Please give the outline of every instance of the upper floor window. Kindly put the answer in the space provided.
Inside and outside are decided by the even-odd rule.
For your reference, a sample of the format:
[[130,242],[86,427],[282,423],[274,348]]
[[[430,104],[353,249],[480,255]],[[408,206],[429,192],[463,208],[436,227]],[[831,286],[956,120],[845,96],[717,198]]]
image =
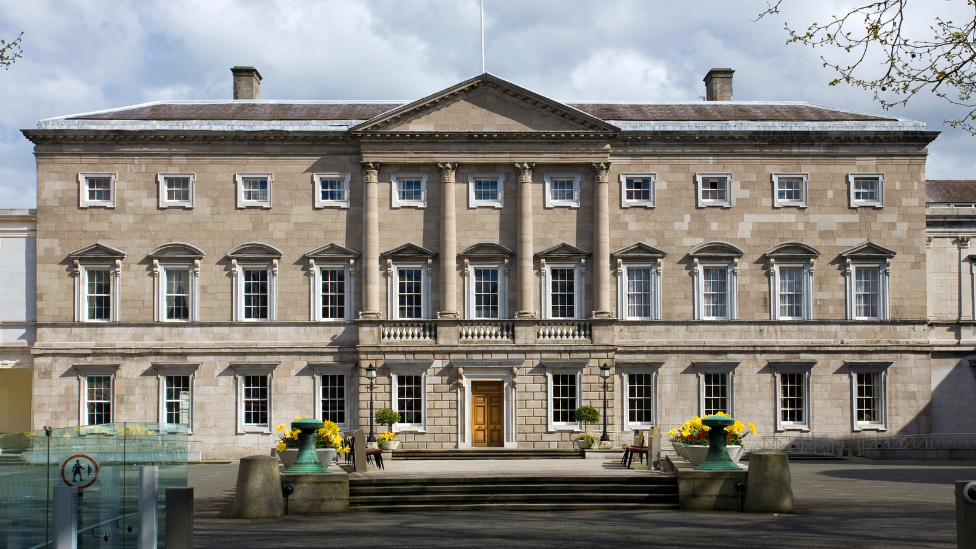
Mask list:
[[688,253],[693,259],[693,277],[696,320],[729,320],[737,318],[737,277],[742,251],[730,244],[722,242],[707,242],[696,246]]
[[116,187],[117,173],[80,173],[78,177],[79,179],[79,207],[83,208],[94,207],[99,207],[114,208],[116,205]]
[[884,178],[884,174],[849,174],[848,178],[850,198],[850,207],[854,208],[861,207],[874,207],[879,208],[883,207],[883,198],[884,192],[883,188]]
[[231,272],[233,283],[233,319],[239,321],[276,321],[277,301],[276,302],[278,267],[281,251],[271,245],[253,242],[240,245],[228,252],[227,256],[231,261]]
[[619,288],[620,294],[620,319],[625,320],[645,320],[660,319],[660,285],[659,266],[656,262],[652,264],[625,264],[621,267]]
[[354,295],[349,265],[317,265],[315,271],[317,294],[316,320],[349,320],[353,318],[352,313],[353,306],[352,299]]
[[890,318],[889,293],[889,279],[891,258],[895,256],[896,252],[867,241],[863,243],[840,252],[840,256],[845,259],[847,318],[854,320],[882,320]]
[[732,185],[732,173],[697,173],[695,177],[697,190],[697,207],[731,207],[733,204]]
[[351,174],[331,173],[319,173],[313,175],[313,180],[315,184],[315,199],[314,204],[315,208],[326,208],[330,207],[339,208],[348,208],[350,205],[350,188]]
[[193,191],[195,180],[195,174],[179,174],[159,173],[157,177],[159,188],[159,208],[171,208],[175,207],[188,208],[193,208]]
[[391,207],[395,208],[406,207],[410,207],[425,208],[427,204],[427,180],[428,176],[425,174],[394,174],[392,178],[391,201]]
[[238,191],[238,208],[271,208],[272,202],[272,186],[273,174],[246,174],[240,173],[236,175]]
[[811,246],[800,242],[782,242],[771,247],[763,254],[769,261],[770,295],[770,318],[774,320],[798,320],[814,318],[814,306],[813,281],[815,260],[821,253]]
[[773,182],[773,206],[777,208],[784,207],[794,207],[805,208],[808,204],[807,192],[808,178],[808,174],[775,174],[772,176]]
[[181,322],[198,320],[198,305],[200,261],[206,254],[202,250],[189,244],[178,242],[171,242],[157,247],[147,256],[153,259],[153,273],[155,288],[155,318],[159,321]]
[[545,318],[552,319],[572,319],[583,318],[584,293],[583,274],[582,266],[578,264],[548,264],[545,268]]
[[556,207],[565,207],[578,208],[580,205],[580,190],[581,176],[578,174],[545,174],[544,178],[545,184],[545,207],[549,208]]
[[191,321],[191,300],[194,296],[191,290],[191,274],[193,270],[188,266],[174,265],[162,267],[163,284],[161,288],[163,292],[161,299],[163,306],[163,317],[159,320],[170,321]]
[[388,280],[388,307],[390,319],[430,319],[432,315],[432,296],[430,275],[435,252],[410,243],[380,254],[385,261]]
[[514,253],[509,249],[496,243],[481,242],[465,248],[458,253],[463,265],[462,272],[465,278],[465,319],[501,319],[508,318],[508,280],[509,260]]
[[469,202],[469,208],[485,207],[502,208],[504,203],[504,182],[505,178],[503,174],[473,174],[468,176]]
[[621,192],[621,208],[638,207],[655,207],[655,199],[656,174],[620,174]]
[[96,243],[67,254],[74,266],[73,273],[75,280],[75,321],[119,321],[119,279],[125,252],[103,244]]

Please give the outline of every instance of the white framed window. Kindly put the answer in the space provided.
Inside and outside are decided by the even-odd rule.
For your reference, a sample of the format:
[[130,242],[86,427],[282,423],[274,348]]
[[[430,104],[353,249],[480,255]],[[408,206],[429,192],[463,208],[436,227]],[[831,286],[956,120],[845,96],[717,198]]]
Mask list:
[[157,320],[163,322],[185,322],[198,320],[198,305],[197,301],[199,277],[197,264],[176,264],[160,263],[156,260],[154,267],[155,274],[157,278]]
[[772,174],[773,192],[773,208],[792,207],[804,208],[808,206],[808,196],[807,189],[809,176],[806,174]]
[[237,427],[237,433],[257,432],[262,433],[270,433],[273,422],[272,412],[273,396],[273,373],[279,363],[256,363],[230,363],[231,368],[235,370],[235,382],[237,386],[237,414],[238,418]]
[[850,370],[851,380],[852,431],[874,430],[883,431],[887,429],[887,370],[891,362],[862,362],[856,361],[847,363]]
[[848,176],[850,207],[854,208],[861,207],[869,207],[882,208],[884,204],[884,174],[849,174]]
[[699,412],[702,417],[722,412],[734,417],[734,372],[739,362],[699,362],[693,363],[698,373],[699,387]]
[[157,177],[159,193],[159,199],[158,204],[159,208],[193,208],[193,202],[195,179],[195,174],[191,173],[158,173]]
[[276,320],[276,299],[278,260],[274,260],[270,263],[237,263],[237,260],[232,260],[232,273],[235,284],[234,293],[234,320],[239,321],[259,322]]
[[425,432],[427,425],[427,370],[414,366],[399,367],[391,364],[391,407],[401,415],[401,421],[394,425],[395,431]]
[[86,322],[104,322],[119,321],[118,275],[120,261],[116,264],[80,265],[76,266],[78,272],[77,277],[76,320]]
[[637,368],[633,369],[624,369],[621,376],[623,387],[624,430],[628,431],[640,429],[646,429],[657,424],[657,369]]
[[545,208],[564,207],[576,208],[580,207],[580,193],[581,175],[577,174],[544,174],[545,190]]
[[390,269],[390,282],[389,293],[390,298],[389,309],[391,319],[431,319],[431,285],[429,273],[429,267],[427,263],[405,263],[403,264],[393,264]]
[[883,263],[874,262],[868,263],[859,263],[848,260],[847,289],[848,318],[854,320],[883,320],[889,318],[888,285],[888,265],[887,261]]
[[494,173],[485,173],[481,174],[472,174],[468,176],[468,180],[469,208],[487,207],[502,208],[504,204],[504,186],[505,178],[504,174]]
[[545,319],[579,319],[584,318],[584,271],[581,264],[557,264],[544,264],[543,311]]
[[152,363],[158,377],[159,390],[158,401],[159,399],[158,422],[162,424],[186,426],[187,432],[192,433],[193,427],[193,403],[194,383],[196,372],[200,365],[199,363],[163,363]]
[[395,174],[391,176],[391,208],[409,207],[426,208],[427,202],[427,188],[428,174]]
[[116,189],[117,173],[79,173],[78,177],[79,185],[79,208],[97,207],[112,208],[116,207]]
[[355,416],[354,401],[356,396],[355,391],[350,388],[350,373],[357,364],[331,362],[323,363],[313,363],[308,364],[314,375],[314,406],[316,419],[335,422],[343,430],[349,429]]
[[236,174],[237,188],[237,208],[259,208],[270,209],[272,205],[272,192],[273,174],[268,173],[264,174],[242,173]]
[[481,264],[469,265],[465,259],[466,292],[465,309],[465,318],[472,319],[508,319],[507,270],[504,265],[496,264]]
[[812,426],[811,413],[811,372],[814,362],[778,362],[769,364],[774,371],[776,414],[775,428],[777,432],[792,430],[810,431]]
[[313,293],[313,319],[319,321],[344,321],[353,319],[354,301],[354,281],[352,276],[352,270],[349,265],[335,264],[314,264]]
[[661,316],[661,290],[660,261],[650,263],[623,263],[619,270],[618,289],[618,307],[620,320],[659,320]]
[[656,204],[656,174],[620,174],[621,194],[621,208],[638,207],[644,207],[653,208]]
[[772,265],[770,282],[771,294],[771,318],[775,320],[801,320],[814,318],[813,311],[813,271],[809,262],[805,263],[781,263],[771,260]]
[[82,425],[98,425],[112,423],[114,406],[114,375],[86,375],[85,380],[85,421]]
[[695,295],[696,301],[696,320],[729,320],[737,318],[737,274],[738,258],[730,262],[707,262],[699,263],[696,257],[694,269]]
[[319,209],[324,208],[350,208],[350,188],[351,174],[347,173],[317,173],[313,175],[313,181],[315,186],[314,197],[314,207]]
[[713,207],[731,207],[734,203],[732,188],[733,178],[733,174],[729,173],[696,173],[695,178],[696,182],[697,204],[698,208]]
[[574,414],[582,399],[581,390],[581,369],[553,369],[547,368],[549,424],[549,431],[558,431],[562,430],[575,431],[580,431],[580,424],[574,420]]

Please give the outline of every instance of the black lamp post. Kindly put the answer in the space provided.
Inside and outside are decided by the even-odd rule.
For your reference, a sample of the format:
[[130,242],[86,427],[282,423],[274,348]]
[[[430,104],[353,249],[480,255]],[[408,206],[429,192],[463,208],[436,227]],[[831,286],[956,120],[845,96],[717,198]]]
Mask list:
[[600,375],[603,379],[603,432],[600,440],[604,442],[609,440],[607,429],[607,389],[608,387],[607,383],[610,376],[611,370],[606,361],[600,368]]
[[370,406],[369,410],[370,418],[370,428],[367,442],[376,442],[374,431],[373,394],[376,375],[376,369],[371,362],[366,369],[366,376],[369,380],[370,383],[368,389],[370,396]]

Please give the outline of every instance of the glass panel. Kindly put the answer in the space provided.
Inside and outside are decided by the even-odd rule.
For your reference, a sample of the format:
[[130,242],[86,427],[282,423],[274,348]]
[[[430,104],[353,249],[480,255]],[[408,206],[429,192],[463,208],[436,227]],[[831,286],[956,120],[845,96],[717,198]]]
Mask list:
[[625,183],[625,193],[627,201],[644,202],[650,202],[651,198],[651,178],[626,178]]
[[728,270],[725,266],[716,268],[703,268],[703,314],[704,318],[715,319],[724,319],[728,318],[728,311],[727,307],[728,301]]
[[166,200],[174,202],[190,202],[190,179],[187,177],[168,177],[164,179],[166,190]]
[[497,179],[474,179],[474,196],[476,201],[498,201],[499,197],[499,185]]
[[779,202],[803,202],[803,178],[783,178],[781,177],[777,179],[777,195]]
[[345,197],[344,180],[336,179],[320,179],[320,200],[324,201],[345,202]]
[[166,284],[165,297],[166,319],[171,320],[190,320],[189,300],[190,296],[189,269],[165,269]]
[[800,319],[804,318],[803,311],[803,267],[792,268],[794,267],[786,268],[780,267],[779,272],[779,317],[782,319]]
[[103,177],[94,177],[92,178],[86,178],[88,195],[88,201],[111,202],[111,178]]
[[86,376],[86,405],[87,425],[95,425],[112,423],[112,376]]
[[403,423],[414,424],[422,424],[422,418],[423,408],[422,375],[397,375],[397,401],[398,411],[401,415],[401,419]]
[[780,413],[782,422],[799,423],[804,423],[805,405],[805,374],[801,373],[784,373],[780,375]]
[[577,407],[577,395],[576,382],[577,376],[574,374],[552,374],[552,419],[554,423],[570,423],[574,421],[573,416]]
[[575,181],[574,177],[569,179],[551,179],[550,183],[551,201],[564,201],[575,202]]
[[399,200],[405,202],[422,202],[423,198],[422,193],[422,180],[418,179],[413,180],[398,180],[397,184],[399,197]]
[[872,267],[855,267],[855,318],[868,319],[873,319],[880,318],[880,294],[879,269]]
[[550,268],[551,290],[551,318],[575,318],[576,314],[575,309],[575,268]]
[[423,318],[423,269],[405,268],[400,268],[398,271],[398,310],[399,318],[404,319],[419,319]]
[[179,424],[188,425],[190,417],[191,396],[190,387],[190,376],[187,375],[165,376],[165,422],[171,424]]
[[243,384],[244,424],[261,426],[268,425],[268,406],[269,402],[268,383],[268,375],[245,375],[243,378]]
[[628,318],[651,318],[652,314],[652,301],[651,268],[627,268],[627,312]]
[[879,180],[876,178],[854,178],[854,197],[855,201],[875,202],[879,202]]
[[244,319],[268,320],[269,316],[268,269],[264,268],[259,269],[243,269],[244,286],[243,290],[244,306]]
[[244,201],[257,202],[268,202],[268,191],[269,187],[267,178],[243,178],[242,182],[243,190],[243,195]]
[[111,271],[108,269],[87,269],[87,288],[86,292],[87,308],[87,318],[90,320],[111,320]]
[[881,422],[881,398],[882,394],[881,381],[881,373],[876,372],[874,373],[857,373],[857,396],[856,400],[857,404],[856,417],[858,422]]
[[729,409],[729,393],[728,380],[729,378],[727,373],[704,373],[704,415],[713,415],[718,412],[731,413]]
[[701,179],[701,192],[703,201],[708,201],[725,202],[727,199],[727,178],[721,177],[706,177]]
[[628,418],[631,423],[642,423],[649,424],[653,422],[653,378],[652,374],[640,373],[638,374],[628,374]]
[[333,269],[323,268],[321,271],[321,314],[323,319],[346,319],[345,302],[345,269]]
[[345,375],[328,374],[321,376],[321,417],[323,421],[328,420],[338,424],[345,424],[346,420],[345,391]]
[[489,319],[499,318],[499,273],[497,268],[474,268],[474,318]]

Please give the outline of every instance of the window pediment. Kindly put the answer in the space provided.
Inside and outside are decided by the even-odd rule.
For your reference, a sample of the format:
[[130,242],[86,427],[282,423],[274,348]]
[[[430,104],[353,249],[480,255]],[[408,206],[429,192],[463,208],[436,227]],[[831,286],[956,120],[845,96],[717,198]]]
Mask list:
[[636,242],[618,250],[611,252],[611,258],[623,260],[654,260],[661,259],[667,256],[667,252],[658,249],[643,242]]
[[458,254],[459,258],[471,260],[492,259],[497,259],[510,258],[514,256],[514,252],[510,249],[500,244],[487,242],[482,242],[474,244],[463,249]]
[[126,256],[125,252],[116,248],[100,243],[95,243],[69,253],[68,257],[75,260],[98,262],[98,261],[111,262],[117,260],[124,260]]
[[764,252],[765,256],[770,258],[779,260],[784,259],[815,259],[819,257],[820,252],[811,246],[803,243],[790,241],[777,244],[771,247]]
[[869,241],[867,241],[842,251],[838,254],[842,257],[853,260],[862,259],[887,259],[895,256],[896,252]]
[[691,257],[708,259],[709,258],[722,258],[726,259],[742,257],[743,253],[740,249],[733,245],[725,242],[716,241],[699,244],[693,247],[688,253]]
[[408,243],[387,251],[380,254],[381,258],[399,261],[408,260],[425,260],[434,258],[439,254],[435,251],[427,249],[412,243]]
[[148,255],[149,258],[160,260],[163,259],[201,259],[207,254],[199,248],[189,244],[181,242],[171,242],[159,246],[152,250]]
[[360,257],[361,253],[336,243],[330,243],[304,253],[304,258],[317,260],[335,260],[346,261],[356,259]]
[[238,260],[263,260],[280,259],[283,254],[279,249],[268,244],[257,242],[249,242],[237,246],[227,252],[226,257]]
[[549,260],[574,259],[580,259],[590,256],[590,252],[566,243],[562,243],[548,247],[536,253],[534,257]]

